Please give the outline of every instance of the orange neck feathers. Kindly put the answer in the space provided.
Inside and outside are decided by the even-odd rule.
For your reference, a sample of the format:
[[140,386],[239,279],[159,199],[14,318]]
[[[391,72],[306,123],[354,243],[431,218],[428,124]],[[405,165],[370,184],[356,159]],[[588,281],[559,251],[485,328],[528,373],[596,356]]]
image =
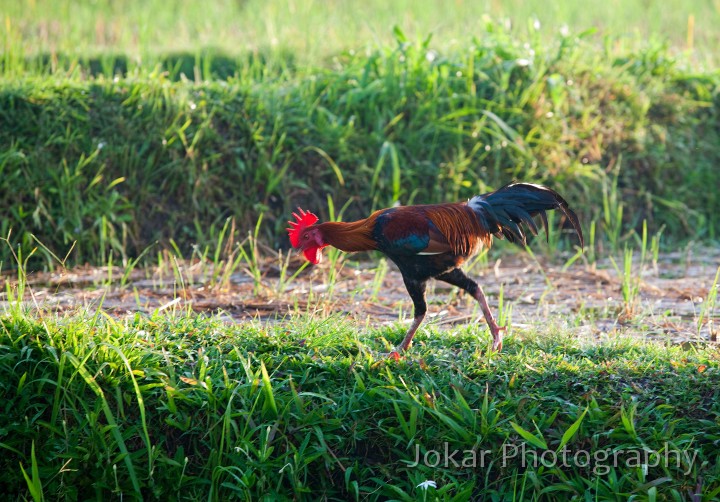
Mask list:
[[377,212],[367,218],[353,222],[327,222],[316,225],[319,227],[324,242],[336,248],[346,252],[368,251],[377,249],[376,243],[372,236],[375,218],[377,217]]

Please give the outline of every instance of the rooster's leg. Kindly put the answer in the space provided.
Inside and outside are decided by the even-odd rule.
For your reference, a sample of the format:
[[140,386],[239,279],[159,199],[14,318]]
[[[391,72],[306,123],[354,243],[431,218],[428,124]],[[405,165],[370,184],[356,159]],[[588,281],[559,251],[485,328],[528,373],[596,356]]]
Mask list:
[[507,328],[498,325],[490,309],[486,298],[482,289],[475,281],[471,279],[460,269],[454,269],[436,277],[438,279],[461,288],[465,290],[473,296],[479,303],[493,338],[493,350],[498,351],[502,350],[502,340],[503,336],[502,332]]
[[408,292],[410,295],[414,305],[414,320],[404,339],[395,351],[402,352],[408,349],[412,343],[413,337],[424,319],[427,309],[427,305],[425,299],[426,282],[409,279],[404,277],[404,282]]
[[488,305],[487,300],[481,287],[478,285],[476,290],[473,296],[479,303],[493,337],[493,350],[499,352],[502,348],[503,331],[507,328],[505,326],[501,327],[498,325]]
[[406,350],[411,346],[413,337],[423,320],[424,320],[425,314],[415,315],[413,322],[406,335],[404,339],[395,351],[402,352]]

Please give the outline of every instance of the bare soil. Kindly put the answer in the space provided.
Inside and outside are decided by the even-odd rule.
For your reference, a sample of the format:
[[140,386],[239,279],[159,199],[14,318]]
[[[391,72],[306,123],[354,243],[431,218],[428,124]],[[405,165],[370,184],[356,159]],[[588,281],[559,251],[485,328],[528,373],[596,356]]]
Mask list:
[[[196,312],[218,313],[228,322],[242,322],[253,319],[280,321],[291,314],[309,311],[325,314],[340,312],[350,315],[354,320],[375,326],[391,324],[412,317],[412,305],[396,268],[389,263],[385,276],[378,275],[376,262],[350,262],[340,265],[335,284],[329,282],[330,264],[307,268],[282,291],[278,260],[261,264],[262,280],[256,285],[247,270],[241,268],[224,280],[213,279],[212,263],[184,262],[173,268],[154,267],[133,270],[124,282],[120,280],[124,270],[86,267],[28,275],[24,300],[28,308],[61,313],[81,309],[95,310],[100,308],[114,316],[189,308]],[[567,325],[579,335],[599,338],[624,333],[678,343],[697,342],[716,342],[720,321],[720,298],[713,304],[711,291],[720,262],[720,249],[666,253],[655,262],[647,264],[640,277],[639,293],[633,301],[625,301],[622,291],[622,280],[609,260],[590,265],[577,262],[566,269],[547,260],[537,260],[524,252],[512,253],[469,272],[482,286],[496,313],[500,292],[512,327],[530,329],[550,325]],[[428,290],[429,324],[436,326],[477,323],[485,324],[474,300],[441,282],[432,282]],[[12,307],[12,297],[6,292],[0,294],[0,312]],[[16,274],[4,271],[3,278],[16,286]],[[302,263],[294,257],[290,264],[290,273]]]

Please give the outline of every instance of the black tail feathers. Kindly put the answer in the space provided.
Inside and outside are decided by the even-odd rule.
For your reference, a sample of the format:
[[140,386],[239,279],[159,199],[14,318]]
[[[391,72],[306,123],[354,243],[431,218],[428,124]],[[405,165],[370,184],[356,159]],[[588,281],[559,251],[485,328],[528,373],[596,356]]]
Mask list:
[[538,229],[532,217],[539,215],[547,235],[548,227],[546,211],[555,209],[559,209],[570,222],[578,235],[581,246],[584,246],[584,240],[579,221],[575,212],[570,209],[567,202],[556,192],[544,186],[526,183],[511,183],[493,192],[473,197],[468,203],[478,216],[483,224],[497,237],[506,237],[510,242],[526,245],[526,237],[522,227],[524,222],[533,234],[537,235]]

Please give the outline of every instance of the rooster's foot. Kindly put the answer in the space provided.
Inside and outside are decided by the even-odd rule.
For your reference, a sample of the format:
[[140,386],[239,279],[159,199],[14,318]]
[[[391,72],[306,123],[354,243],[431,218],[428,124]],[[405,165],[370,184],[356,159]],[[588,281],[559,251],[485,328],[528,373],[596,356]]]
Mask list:
[[490,324],[490,329],[493,339],[492,350],[496,352],[501,352],[503,345],[503,332],[507,331],[507,326],[500,326],[496,323]]
[[398,361],[402,359],[402,355],[403,350],[398,348],[399,349],[394,350],[390,352],[383,352],[377,353],[376,358],[379,360],[384,359]]

